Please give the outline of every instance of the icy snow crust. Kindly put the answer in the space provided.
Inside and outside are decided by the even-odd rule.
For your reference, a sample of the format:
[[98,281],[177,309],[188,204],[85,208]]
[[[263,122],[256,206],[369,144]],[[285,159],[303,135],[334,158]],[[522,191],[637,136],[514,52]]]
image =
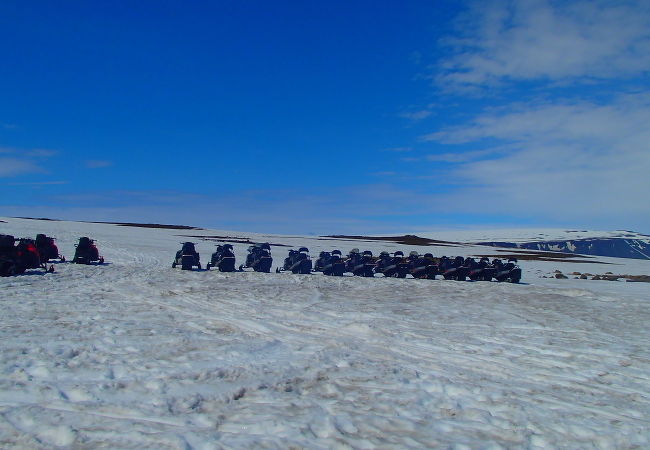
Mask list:
[[[73,245],[82,234],[94,237],[108,266],[57,265],[55,275],[29,274],[0,280],[0,447],[39,448],[65,447],[84,448],[420,448],[424,447],[519,448],[629,448],[650,446],[649,284],[538,278],[556,268],[586,270],[584,265],[523,261],[525,284],[386,279],[334,278],[317,275],[193,272],[170,269],[182,234],[235,235],[231,232],[142,229],[109,225],[4,219],[0,232],[27,236],[42,232],[55,236],[62,254],[71,258]],[[332,241],[274,236],[259,240],[309,246],[313,254],[336,247]],[[626,259],[621,266],[596,266],[601,271],[650,273],[648,261]],[[390,250],[391,243],[338,242],[344,253],[353,247]],[[473,247],[428,248],[438,255],[473,254]],[[195,239],[205,265],[214,244]],[[273,247],[275,268],[286,254],[287,247]],[[242,261],[247,245],[235,244],[238,261]],[[394,245],[402,250],[422,249]]]

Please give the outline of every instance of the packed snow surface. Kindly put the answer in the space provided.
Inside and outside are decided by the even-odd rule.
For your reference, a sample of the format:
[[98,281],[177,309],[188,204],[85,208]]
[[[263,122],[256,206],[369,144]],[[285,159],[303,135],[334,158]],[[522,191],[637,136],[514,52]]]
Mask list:
[[[79,236],[94,237],[108,264],[101,266],[57,264],[54,275],[32,270],[22,276],[0,279],[0,447],[39,448],[321,448],[548,448],[646,448],[650,446],[650,284],[539,278],[557,268],[650,274],[650,262],[630,259],[615,265],[616,259],[598,258],[587,264],[523,261],[524,283],[469,282],[307,275],[181,271],[170,266],[183,234],[225,235],[231,232],[146,229],[111,225],[25,220],[4,218],[0,232],[29,237],[41,232],[58,237],[59,250],[70,259]],[[473,254],[473,247],[415,248],[380,242],[369,243],[241,234],[273,243],[309,246],[313,254],[334,248],[433,250],[438,254]],[[215,243],[194,239],[205,266]],[[274,267],[280,264],[289,247],[273,247]],[[235,244],[239,264],[248,246]]]

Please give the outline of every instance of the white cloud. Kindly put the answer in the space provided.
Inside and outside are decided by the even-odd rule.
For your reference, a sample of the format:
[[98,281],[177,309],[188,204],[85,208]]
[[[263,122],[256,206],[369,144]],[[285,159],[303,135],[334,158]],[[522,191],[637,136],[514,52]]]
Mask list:
[[28,173],[42,173],[46,171],[33,162],[28,160],[10,157],[2,157],[0,160],[0,177],[11,177]]
[[85,166],[92,169],[97,168],[102,168],[109,167],[113,165],[113,161],[103,160],[89,160],[85,161]]
[[45,181],[41,182],[17,182],[7,183],[7,185],[14,186],[23,186],[38,187],[47,186],[60,185],[69,184],[69,182],[67,181]]
[[[589,102],[559,103],[528,106],[518,105],[511,109],[483,114],[466,126],[443,130],[429,135],[427,139],[447,144],[458,144],[496,142],[510,150],[498,158],[474,161],[470,158],[455,169],[454,178],[462,179],[466,187],[447,198],[449,205],[467,205],[465,209],[475,212],[493,212],[534,215],[577,220],[602,221],[618,217],[623,225],[628,220],[644,218],[650,223],[650,203],[646,200],[650,188],[650,132],[650,94],[621,96],[608,105]],[[490,199],[487,203],[475,199]]]
[[30,173],[46,173],[47,171],[38,164],[37,160],[42,159],[46,159],[59,153],[57,151],[45,149],[25,149],[9,147],[0,147],[0,155],[11,155],[9,156],[0,158],[0,177],[10,177]]
[[412,147],[391,147],[393,148],[389,148],[385,149],[385,151],[401,153],[406,152],[410,152],[413,150]]
[[633,77],[646,74],[650,71],[650,2],[643,0],[618,1],[598,0],[563,2],[547,0],[499,0],[472,3],[472,8],[459,24],[460,37],[448,38],[441,42],[453,50],[453,55],[441,61],[436,81],[449,87],[473,87],[492,86],[511,81],[531,80],[554,81],[575,81],[579,79],[615,79],[621,77]]
[[491,149],[487,150],[459,152],[436,154],[426,155],[426,160],[434,162],[459,163],[464,163],[503,153],[503,149]]
[[21,150],[20,152],[24,154],[26,156],[37,158],[49,158],[57,155],[59,151],[47,149],[31,149],[29,150]]
[[399,118],[400,117],[411,120],[416,121],[422,120],[428,117],[432,114],[432,112],[427,110],[418,110],[420,111],[404,112],[399,114]]

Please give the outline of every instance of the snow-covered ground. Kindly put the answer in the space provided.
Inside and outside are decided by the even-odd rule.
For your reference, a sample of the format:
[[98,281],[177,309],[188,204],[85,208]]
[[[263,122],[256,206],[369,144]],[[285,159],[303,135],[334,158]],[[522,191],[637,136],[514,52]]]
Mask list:
[[[346,253],[350,248],[429,251],[450,256],[496,252],[484,247],[411,247],[388,243],[320,240],[314,237],[265,236],[224,231],[147,229],[109,225],[0,218],[0,233],[32,237],[41,232],[56,236],[61,253],[71,259],[74,245],[83,234],[97,239],[106,266],[57,265],[55,274],[41,275],[38,271],[12,278],[0,278],[0,447],[35,448],[317,448],[646,448],[650,447],[650,284],[545,278],[555,270],[650,274],[650,261],[590,257],[588,264],[522,260],[524,276],[522,285],[434,280],[338,278],[316,275],[192,272],[171,269],[170,264],[184,234],[234,236],[311,248],[312,254],[338,247]],[[205,263],[215,243],[194,239]],[[288,247],[272,247],[276,265],[285,257]],[[234,244],[239,263],[248,245]]]

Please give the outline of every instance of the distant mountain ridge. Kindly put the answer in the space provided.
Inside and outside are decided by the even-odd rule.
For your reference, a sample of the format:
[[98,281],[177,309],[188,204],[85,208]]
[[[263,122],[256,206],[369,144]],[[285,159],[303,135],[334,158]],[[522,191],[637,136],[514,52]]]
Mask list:
[[459,230],[422,231],[416,234],[429,238],[479,245],[514,249],[515,248],[551,252],[559,252],[572,254],[650,260],[650,235],[628,230],[615,230],[611,231],[599,230],[556,228],[532,228],[473,229]]
[[646,259],[650,260],[650,241],[643,239],[613,238],[590,238],[567,240],[558,240],[527,242],[520,243],[510,242],[475,242],[479,245],[498,247],[527,249],[531,250],[554,251],[568,253],[574,253],[588,255],[638,259]]

